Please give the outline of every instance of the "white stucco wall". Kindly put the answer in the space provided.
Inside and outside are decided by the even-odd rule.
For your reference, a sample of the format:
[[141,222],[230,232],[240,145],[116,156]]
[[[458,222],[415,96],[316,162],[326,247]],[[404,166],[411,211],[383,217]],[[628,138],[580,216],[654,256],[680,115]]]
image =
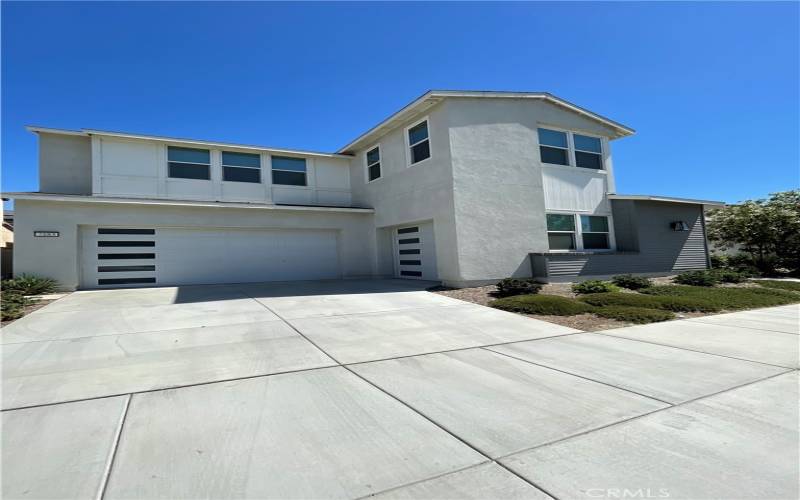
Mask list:
[[[453,205],[453,186],[447,118],[441,105],[428,110],[426,115],[418,115],[361,150],[351,162],[351,178],[353,201],[355,205],[375,208],[375,228],[384,228],[432,220],[435,240],[436,256],[439,278],[446,281],[459,279],[455,225]],[[405,135],[407,126],[420,120],[423,116],[427,116],[432,157],[409,167]],[[367,184],[365,154],[376,145],[380,145],[382,177]],[[382,264],[381,270],[385,274],[392,274],[393,255],[381,255],[378,259]],[[391,252],[391,245],[382,244],[379,248],[386,252]],[[386,238],[378,232],[375,238]]]
[[48,193],[67,194],[80,194],[89,195],[92,191],[91,155],[91,143],[88,137],[83,136],[39,133],[39,181],[40,191]]
[[611,131],[598,123],[548,103],[536,100],[459,98],[446,101],[443,106],[449,128],[453,175],[454,209],[458,246],[459,278],[463,284],[499,279],[511,276],[530,276],[529,253],[547,251],[545,186],[542,179],[545,175],[552,199],[557,197],[562,210],[585,211],[588,205],[605,205],[606,177],[614,175],[569,167],[560,175],[545,174],[539,158],[537,127],[547,126],[611,137]]
[[[192,144],[170,143],[147,140],[110,137],[96,135],[91,138],[93,171],[92,190],[94,195],[189,200],[207,200],[241,202],[273,203],[349,206],[351,202],[350,187],[350,163],[348,158],[280,154],[306,159],[307,177],[307,186],[295,186],[273,185],[271,178],[271,153],[251,150],[241,150],[234,147],[218,148]],[[211,150],[210,180],[168,178],[167,149],[169,145]],[[221,153],[223,151],[258,153],[261,157],[261,183],[227,182],[222,180]]]
[[[177,227],[334,229],[339,231],[339,254],[344,277],[375,276],[376,270],[373,215],[368,213],[316,212],[254,208],[202,207],[100,203],[91,203],[15,200],[16,238],[14,253],[14,274],[28,273],[54,278],[66,289],[75,289],[79,284],[79,225],[97,225],[143,227]],[[33,237],[33,231],[58,231],[61,235],[56,238]]]

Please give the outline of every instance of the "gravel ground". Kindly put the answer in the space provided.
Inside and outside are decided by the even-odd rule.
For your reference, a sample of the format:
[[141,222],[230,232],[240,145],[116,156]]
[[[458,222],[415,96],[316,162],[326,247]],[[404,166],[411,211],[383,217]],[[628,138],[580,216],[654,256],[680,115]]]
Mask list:
[[[633,326],[633,323],[604,318],[589,313],[571,316],[537,315],[523,314],[529,317],[585,331],[598,331],[624,327]],[[492,285],[478,287],[453,289],[438,287],[430,289],[431,292],[457,299],[486,306],[495,299],[491,294],[496,291],[496,287]],[[577,295],[571,291],[571,283],[544,284],[539,294],[544,295],[554,295],[573,298]],[[651,278],[655,285],[664,285],[673,284],[670,277]],[[676,313],[676,319],[704,316],[707,313]],[[631,292],[622,288],[621,292]],[[751,284],[746,284],[750,286],[758,286]]]

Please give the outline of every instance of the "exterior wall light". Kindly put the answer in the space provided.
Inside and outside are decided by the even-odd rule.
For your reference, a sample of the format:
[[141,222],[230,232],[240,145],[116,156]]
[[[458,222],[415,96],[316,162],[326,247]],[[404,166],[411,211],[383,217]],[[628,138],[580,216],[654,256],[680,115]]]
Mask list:
[[689,231],[690,229],[688,225],[685,221],[675,221],[670,223],[670,226],[673,231]]

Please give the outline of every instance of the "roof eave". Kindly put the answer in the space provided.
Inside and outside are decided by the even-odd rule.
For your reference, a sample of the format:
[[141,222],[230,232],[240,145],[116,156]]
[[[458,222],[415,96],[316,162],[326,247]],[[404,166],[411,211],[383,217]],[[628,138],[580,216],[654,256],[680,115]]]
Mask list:
[[721,201],[693,199],[652,195],[625,195],[612,193],[607,195],[609,199],[639,201],[653,201],[675,203],[694,204],[715,207],[722,207],[726,205],[726,203]]
[[635,130],[546,92],[477,91],[430,90],[384,120],[337,151],[341,154],[354,154],[354,150],[369,144],[361,144],[373,141],[384,134],[425,111],[447,98],[501,98],[524,99],[540,99],[562,107],[605,125],[617,132],[615,138],[621,138],[635,134]]

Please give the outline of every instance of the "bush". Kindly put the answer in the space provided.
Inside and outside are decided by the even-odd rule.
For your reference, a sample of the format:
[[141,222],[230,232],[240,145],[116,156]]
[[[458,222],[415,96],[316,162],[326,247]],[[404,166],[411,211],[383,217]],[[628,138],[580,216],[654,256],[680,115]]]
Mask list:
[[768,288],[786,290],[797,292],[800,292],[800,282],[787,281],[773,280],[757,280],[753,282],[760,286]]
[[28,302],[21,293],[14,291],[5,291],[5,289],[0,297],[0,320],[5,321],[16,319],[22,316],[24,312],[23,308]]
[[497,291],[495,295],[499,297],[506,297],[520,295],[535,294],[539,292],[543,285],[530,278],[517,279],[519,278],[506,278],[497,283]]
[[785,290],[766,288],[754,288],[732,287],[713,288],[685,286],[656,286],[640,290],[644,294],[661,296],[682,297],[699,299],[722,309],[729,310],[750,309],[762,307],[768,307],[800,302],[800,297],[797,293]]
[[12,279],[4,280],[0,285],[2,289],[7,291],[18,292],[23,295],[35,295],[51,293],[55,290],[58,284],[55,280],[48,278],[25,274]]
[[588,305],[571,298],[548,295],[524,295],[498,299],[490,303],[491,307],[513,312],[532,314],[547,315],[568,316],[591,312],[593,308]]
[[747,273],[736,271],[728,269],[718,269],[710,271],[715,274],[719,280],[724,283],[741,283],[746,281],[750,277]]
[[722,308],[714,304],[699,297],[682,297],[668,296],[646,295],[626,293],[601,293],[597,294],[588,295],[579,299],[583,302],[599,307],[612,306],[618,306],[644,308],[674,311],[677,312],[714,312],[718,311]]
[[636,307],[622,306],[608,306],[592,311],[597,315],[603,317],[640,324],[664,321],[669,320],[674,318],[674,313],[667,311]]
[[578,283],[572,285],[572,291],[577,294],[587,294],[611,292],[619,291],[619,288],[613,284],[608,282],[597,280],[590,280]]
[[702,270],[700,271],[690,271],[681,273],[674,277],[673,281],[680,284],[686,285],[706,287],[712,287],[720,282],[719,276],[714,272],[707,270]]
[[612,277],[612,283],[620,287],[632,290],[637,290],[649,287],[653,284],[651,280],[642,276],[635,276],[631,274],[625,274]]

